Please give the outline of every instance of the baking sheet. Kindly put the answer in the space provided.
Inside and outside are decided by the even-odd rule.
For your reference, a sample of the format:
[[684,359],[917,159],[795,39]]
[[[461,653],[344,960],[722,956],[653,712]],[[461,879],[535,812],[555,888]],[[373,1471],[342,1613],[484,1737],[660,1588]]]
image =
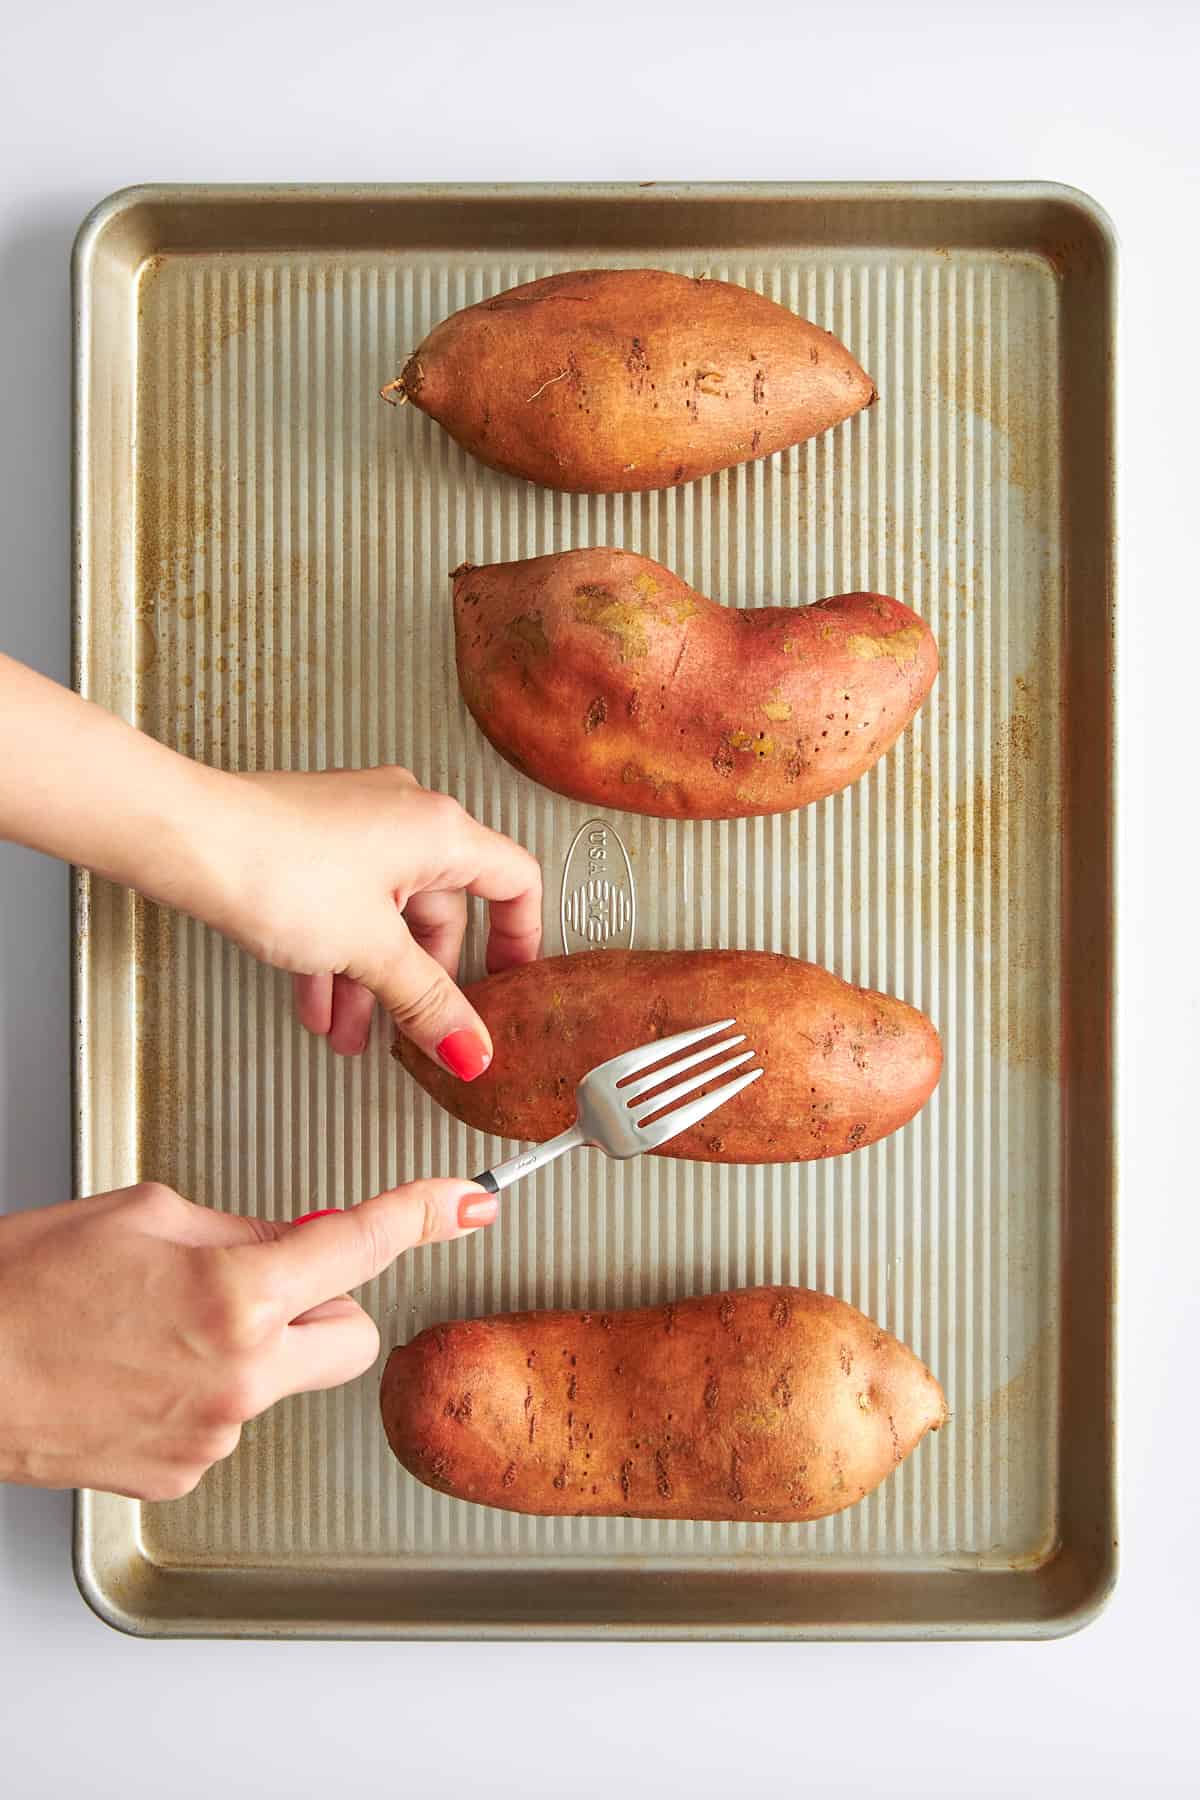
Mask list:
[[[575,1157],[513,1190],[490,1233],[412,1254],[363,1293],[388,1346],[440,1318],[540,1304],[614,1308],[730,1285],[790,1281],[840,1294],[910,1343],[942,1379],[954,1417],[863,1504],[804,1527],[526,1517],[473,1507],[422,1488],[393,1462],[377,1420],[377,1378],[286,1402],[247,1428],[238,1454],[170,1506],[80,1496],[75,1560],[83,1592],[112,1623],[143,1633],[842,1635],[1049,1633],[1083,1622],[1113,1575],[1111,934],[1112,244],[1104,217],[1082,196],[1057,188],[662,187],[641,188],[136,190],[104,203],[77,246],[77,669],[82,689],[185,752],[230,769],[400,762],[539,855],[546,873],[546,948],[562,947],[564,860],[591,810],[527,783],[484,742],[456,694],[449,570],[597,542],[643,551],[733,605],[809,600],[862,587],[895,593],[931,621],[943,659],[934,698],[885,760],[849,791],[792,816],[714,824],[597,815],[632,870],[638,946],[742,945],[803,955],[923,1007],[941,1028],[947,1059],[938,1094],[912,1124],[878,1146],[821,1164],[755,1169]],[[566,267],[648,264],[744,282],[842,336],[879,385],[878,406],[782,456],[660,495],[554,496],[481,468],[417,410],[385,408],[376,391],[439,317],[504,288]],[[77,890],[78,1176],[82,1192],[153,1176],[217,1207],[281,1217],[354,1200],[415,1172],[465,1173],[512,1150],[445,1117],[396,1068],[381,1030],[361,1062],[339,1061],[295,1027],[284,982],[205,931],[83,877]],[[476,919],[465,972],[481,969]]]

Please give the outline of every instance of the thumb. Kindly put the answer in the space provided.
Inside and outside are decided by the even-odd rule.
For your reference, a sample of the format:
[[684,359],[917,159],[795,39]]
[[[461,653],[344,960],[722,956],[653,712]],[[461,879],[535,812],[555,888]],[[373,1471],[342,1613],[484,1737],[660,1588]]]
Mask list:
[[274,1243],[254,1247],[247,1253],[269,1257],[292,1319],[379,1275],[403,1252],[424,1244],[457,1238],[493,1221],[498,1202],[475,1184],[458,1179],[430,1179],[410,1182],[337,1214],[321,1213],[304,1222],[301,1229],[286,1230]]
[[493,1047],[486,1025],[444,968],[418,944],[401,918],[387,950],[374,969],[362,977],[392,1017],[395,1027],[426,1055],[459,1078],[470,1082],[482,1074],[492,1061]]

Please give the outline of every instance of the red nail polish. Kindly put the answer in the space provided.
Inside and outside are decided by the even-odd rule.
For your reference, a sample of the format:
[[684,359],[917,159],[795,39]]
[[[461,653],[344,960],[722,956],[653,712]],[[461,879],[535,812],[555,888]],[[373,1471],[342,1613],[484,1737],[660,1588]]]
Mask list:
[[462,1028],[447,1035],[437,1046],[437,1055],[452,1074],[465,1081],[472,1081],[484,1072],[491,1060],[491,1055],[475,1031],[469,1028]]
[[463,1196],[459,1204],[457,1217],[460,1228],[477,1227],[490,1224],[496,1216],[498,1209],[498,1200],[496,1196],[483,1193],[471,1193]]
[[330,1208],[317,1210],[305,1214],[292,1221],[292,1226],[297,1226],[315,1219],[326,1216],[332,1216],[341,1209]]

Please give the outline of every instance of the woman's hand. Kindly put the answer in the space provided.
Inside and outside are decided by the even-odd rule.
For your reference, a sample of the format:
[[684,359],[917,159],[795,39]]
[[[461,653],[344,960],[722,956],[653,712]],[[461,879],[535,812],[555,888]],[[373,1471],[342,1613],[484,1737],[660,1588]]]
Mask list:
[[368,1037],[372,992],[386,1005],[401,1032],[467,1080],[486,1068],[492,1049],[485,1026],[454,984],[470,893],[491,905],[488,967],[494,971],[536,957],[540,941],[541,881],[535,859],[511,841],[473,821],[451,798],[423,790],[407,771],[391,767],[358,772],[232,775],[190,761],[74,694],[0,655],[0,835],[82,866],[214,926],[260,957],[296,974],[303,1021],[344,1053],[362,1050]]
[[301,1021],[343,1054],[357,1054],[367,1043],[374,995],[417,1046],[462,1078],[473,1079],[491,1062],[492,1044],[485,1026],[455,983],[471,894],[489,902],[488,969],[493,972],[536,957],[541,938],[541,878],[536,860],[512,841],[478,824],[454,800],[425,790],[402,768],[380,768],[358,772],[241,776],[254,801],[247,822],[250,865],[228,916],[211,921],[262,959],[294,973]]
[[294,1226],[213,1212],[153,1183],[0,1219],[0,1479],[55,1487],[88,1486],[153,1501],[180,1497],[237,1444],[242,1425],[285,1395],[335,1386],[366,1371],[379,1353],[375,1323],[344,1291],[371,1279],[407,1248],[464,1235],[495,1218],[497,1201],[461,1179],[411,1183],[343,1212]]

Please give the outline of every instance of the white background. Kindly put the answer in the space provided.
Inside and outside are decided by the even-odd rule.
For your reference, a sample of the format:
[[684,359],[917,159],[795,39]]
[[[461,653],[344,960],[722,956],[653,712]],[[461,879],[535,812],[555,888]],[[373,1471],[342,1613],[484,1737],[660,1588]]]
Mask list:
[[[1121,1001],[1123,1574],[1108,1612],[1081,1636],[1049,1645],[739,1646],[300,1645],[136,1642],[115,1635],[84,1610],[69,1573],[69,1499],[0,1487],[0,1788],[9,1796],[304,1795],[379,1786],[400,1794],[557,1796],[951,1795],[1176,1794],[1200,1789],[1196,1732],[1197,1491],[1196,1355],[1198,1034],[1195,694],[1200,658],[1197,576],[1200,14],[1183,0],[1106,3],[768,5],[472,4],[259,4],[46,0],[6,15],[0,73],[0,647],[61,678],[68,670],[69,247],[78,220],[107,191],[142,180],[1051,178],[1085,187],[1110,210],[1121,240]],[[17,1210],[69,1194],[67,887],[63,871],[31,855],[0,848],[0,1206]]]

